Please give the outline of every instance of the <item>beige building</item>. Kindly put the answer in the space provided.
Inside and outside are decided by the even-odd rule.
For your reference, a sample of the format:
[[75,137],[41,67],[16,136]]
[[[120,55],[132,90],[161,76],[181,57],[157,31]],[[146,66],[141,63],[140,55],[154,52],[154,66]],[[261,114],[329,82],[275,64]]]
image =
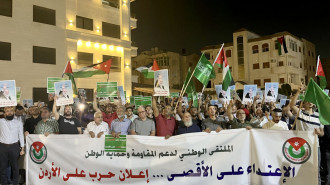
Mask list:
[[[234,81],[236,82],[236,89],[242,89],[244,84],[256,84],[262,88],[265,82],[279,82],[280,84],[289,83],[294,89],[299,85],[301,81],[306,82],[311,77],[315,77],[316,63],[315,45],[305,39],[295,36],[288,32],[284,32],[276,33],[272,35],[262,36],[245,29],[241,29],[233,33],[233,43],[225,43],[224,47]],[[212,62],[213,62],[220,48],[220,45],[216,45],[212,46],[205,46],[202,50],[210,60]],[[209,87],[205,91],[214,91],[214,85],[221,84],[222,82],[222,69],[215,67],[217,75],[216,79],[211,80]],[[282,49],[282,55],[279,55],[275,42],[281,36],[285,37],[288,53],[284,53],[283,48]]]
[[[181,89],[185,80],[189,66],[193,71],[198,61],[200,56],[196,54],[187,54],[184,49],[182,53],[178,53],[169,51],[161,50],[156,47],[151,49],[150,51],[144,51],[136,57],[132,58],[132,75],[133,89],[136,87],[152,88],[153,86],[154,79],[150,79],[144,78],[143,74],[136,70],[135,69],[141,66],[145,66],[153,62],[155,58],[160,69],[168,69],[169,77],[169,83],[170,87],[173,91],[177,92],[177,90],[181,91]],[[194,78],[191,79],[195,82],[194,83],[197,91],[200,92],[203,86]],[[136,90],[135,94],[140,94]]]
[[[60,77],[64,70],[66,63],[70,60],[73,69],[78,69],[82,67],[98,63],[106,60],[112,58],[112,64],[110,72],[110,81],[117,81],[119,86],[121,84],[129,97],[131,94],[131,57],[137,55],[137,48],[132,46],[131,37],[131,30],[137,27],[137,20],[131,17],[130,8],[130,3],[134,0],[0,0],[1,7],[0,10],[0,39],[0,70],[1,76],[0,80],[16,80],[16,86],[21,87],[22,93],[22,99],[31,99],[44,101],[47,97],[46,90],[46,83],[47,77]],[[96,86],[96,82],[107,81],[107,75],[97,75],[93,77],[84,79],[76,79],[77,88],[87,88],[87,94],[92,95]]]

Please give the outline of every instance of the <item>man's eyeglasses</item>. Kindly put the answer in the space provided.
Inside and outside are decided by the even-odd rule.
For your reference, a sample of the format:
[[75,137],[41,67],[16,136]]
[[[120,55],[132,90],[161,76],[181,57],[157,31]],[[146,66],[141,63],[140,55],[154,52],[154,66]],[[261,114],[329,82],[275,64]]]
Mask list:
[[138,114],[143,113],[145,113],[145,111],[140,111],[142,112],[138,112]]

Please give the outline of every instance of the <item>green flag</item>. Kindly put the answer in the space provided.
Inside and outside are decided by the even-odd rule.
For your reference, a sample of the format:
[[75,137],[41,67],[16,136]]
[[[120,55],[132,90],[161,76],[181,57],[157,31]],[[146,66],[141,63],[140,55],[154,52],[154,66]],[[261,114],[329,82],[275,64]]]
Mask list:
[[194,71],[194,75],[205,87],[208,83],[209,79],[214,79],[215,77],[215,72],[213,66],[206,58],[203,53],[197,65],[196,66],[195,73]]
[[[186,92],[187,94],[189,93],[193,93],[191,92],[195,91],[195,87],[193,81],[191,80],[188,85],[188,87],[187,84],[188,82],[191,77],[192,74],[191,73],[190,67],[188,70],[184,84],[184,88],[186,88]],[[187,88],[185,87],[187,86]]]
[[329,114],[330,106],[330,97],[317,85],[315,81],[311,78],[308,85],[304,100],[312,103],[316,105],[318,109],[320,122],[324,125],[330,125],[330,118]]

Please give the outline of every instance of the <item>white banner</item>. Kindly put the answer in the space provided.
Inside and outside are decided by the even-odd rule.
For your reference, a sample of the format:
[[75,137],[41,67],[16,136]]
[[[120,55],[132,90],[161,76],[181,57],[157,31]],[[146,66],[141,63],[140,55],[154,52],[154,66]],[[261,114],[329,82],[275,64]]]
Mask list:
[[[289,184],[293,185],[300,184],[306,184],[310,185],[317,184],[317,137],[311,132],[281,131],[262,130],[231,129],[233,130],[224,130],[219,133],[197,133],[174,136],[166,140],[162,137],[144,136],[126,136],[126,152],[106,152],[105,147],[105,138],[91,138],[87,135],[51,135],[47,137],[40,135],[28,135],[27,140],[27,185],[90,184],[163,184],[196,185],[207,184],[244,185],[251,184],[256,185]],[[118,151],[124,149],[120,147],[113,147]]]

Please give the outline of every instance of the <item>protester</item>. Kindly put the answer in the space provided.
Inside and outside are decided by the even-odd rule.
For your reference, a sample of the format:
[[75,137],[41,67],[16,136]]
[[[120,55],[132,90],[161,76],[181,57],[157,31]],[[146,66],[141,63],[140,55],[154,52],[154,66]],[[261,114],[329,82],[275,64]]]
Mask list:
[[102,112],[95,112],[94,115],[94,121],[90,122],[85,130],[85,134],[89,134],[91,138],[95,138],[95,137],[99,138],[103,135],[109,134],[109,128],[107,123],[103,121]]
[[132,123],[137,117],[138,119],[138,116],[133,113],[133,108],[131,107],[127,107],[126,109],[126,113],[125,118],[129,119],[129,121],[130,119]]
[[117,109],[117,112],[118,118],[112,121],[110,129],[113,137],[119,137],[119,135],[128,135],[130,126],[132,121],[126,118],[125,117],[124,108],[123,106],[119,106]]
[[224,119],[218,118],[218,119],[216,118],[217,106],[213,105],[209,105],[208,108],[208,112],[209,118],[203,120],[201,125],[203,133],[204,132],[210,133],[212,131],[220,132],[223,129],[227,128],[227,125]]
[[287,125],[286,122],[281,121],[282,115],[282,110],[277,108],[272,111],[272,120],[271,120],[262,126],[263,129],[280,130],[289,130]]
[[[111,124],[114,119],[118,118],[116,111],[113,110],[113,106],[111,104],[107,104],[105,107],[105,109],[103,112],[99,107],[98,109],[96,98],[97,92],[95,92],[93,102],[93,107],[96,113],[97,112],[102,112],[102,113],[103,121],[107,122],[109,127],[110,128],[111,128]],[[119,102],[121,102],[120,100]]]
[[159,136],[165,136],[166,140],[167,139],[171,136],[175,134],[174,133],[176,125],[175,119],[172,115],[172,107],[168,105],[164,108],[164,110],[163,108],[161,114],[157,106],[155,96],[153,96],[152,102],[152,106],[154,114],[156,121],[156,135]]
[[151,136],[155,136],[155,124],[153,120],[152,119],[148,119],[146,115],[146,111],[144,107],[143,106],[139,106],[141,107],[138,107],[138,118],[135,119],[132,123],[130,127],[130,134],[133,135],[140,135]]
[[59,125],[59,134],[82,134],[81,124],[79,120],[76,118],[72,116],[73,110],[72,112],[72,108],[70,105],[66,105],[64,108],[64,116],[60,115],[57,111],[56,103],[57,99],[57,96],[55,96],[53,106],[53,114],[55,118]]
[[41,108],[41,116],[42,120],[38,122],[35,128],[34,133],[37,134],[43,134],[46,136],[48,136],[50,134],[58,134],[59,132],[59,125],[57,121],[52,119],[50,119],[50,110],[47,108],[49,107],[43,106],[45,107]]
[[[301,131],[314,131],[314,133],[320,137],[324,136],[324,127],[320,122],[318,113],[314,112],[313,109],[313,104],[307,101],[302,102],[302,106],[303,110],[300,110],[297,106],[296,108],[296,103],[299,95],[305,88],[306,87],[302,84],[301,84],[296,93],[292,98],[290,103],[290,107],[292,110],[294,114],[296,114],[297,118],[296,125],[296,130]],[[320,151],[319,144],[317,141],[318,151],[318,163],[319,167],[318,178],[318,184],[321,185],[320,170],[321,153]]]
[[24,130],[27,134],[30,133],[34,133],[35,128],[38,122],[42,120],[41,116],[40,115],[40,110],[38,106],[31,106],[28,110],[29,115],[31,116],[30,118],[26,119],[24,126]]
[[23,106],[19,105],[16,106],[15,116],[14,118],[22,122],[23,126],[24,124],[26,119],[25,110]]
[[176,130],[177,135],[196,132],[201,132],[201,130],[199,126],[197,124],[193,123],[193,120],[191,114],[187,112],[185,112],[182,117],[182,121],[179,122],[177,132]]
[[[241,108],[237,109],[237,113],[236,114],[237,118],[234,118],[233,114],[232,113],[233,104],[233,100],[231,100],[228,106],[227,111],[228,116],[230,125],[232,129],[243,128],[251,129],[252,128],[258,128],[260,123],[258,122],[256,122],[252,123],[246,120],[246,113],[245,109]],[[241,107],[243,106],[238,106]]]
[[8,166],[8,162],[10,164],[13,175],[13,184],[17,185],[19,180],[19,173],[18,160],[20,155],[24,155],[24,143],[23,126],[21,122],[14,118],[15,107],[5,107],[4,109],[5,115],[4,113],[5,118],[0,118],[0,161],[1,185],[7,185],[7,179],[6,170]]

